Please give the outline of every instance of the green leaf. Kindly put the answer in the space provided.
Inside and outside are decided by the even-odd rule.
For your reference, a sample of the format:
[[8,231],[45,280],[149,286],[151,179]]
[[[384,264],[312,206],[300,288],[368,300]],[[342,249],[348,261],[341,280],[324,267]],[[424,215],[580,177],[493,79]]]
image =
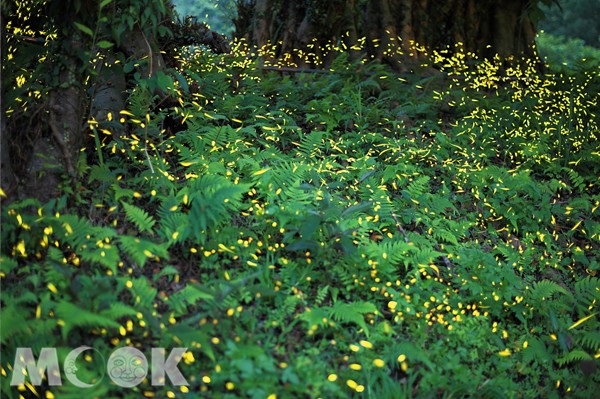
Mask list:
[[114,0],[104,0],[100,3],[99,8],[101,10],[106,6],[112,2]]
[[176,73],[175,76],[179,82],[181,87],[185,93],[189,93],[189,87],[187,81],[183,75],[179,73]]
[[99,48],[106,49],[110,48],[114,46],[114,43],[109,42],[104,40],[97,42],[97,45]]
[[76,22],[74,22],[75,26],[84,33],[88,35],[93,38],[94,37],[94,33],[91,29],[84,25],[80,23]]

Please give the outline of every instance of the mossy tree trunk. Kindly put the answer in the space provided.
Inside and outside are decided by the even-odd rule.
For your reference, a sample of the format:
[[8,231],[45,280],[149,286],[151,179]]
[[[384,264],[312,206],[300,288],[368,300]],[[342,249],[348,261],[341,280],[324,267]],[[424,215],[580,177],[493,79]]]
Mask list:
[[[2,4],[2,28],[3,34],[2,69],[3,75],[2,100],[10,96],[11,102],[2,101],[2,127],[0,159],[2,166],[2,187],[10,199],[31,197],[46,201],[59,194],[60,184],[77,179],[77,165],[86,136],[90,133],[85,124],[90,117],[101,123],[106,120],[109,113],[116,115],[125,108],[126,80],[123,63],[116,63],[116,59],[146,59],[138,70],[142,78],[149,78],[165,67],[156,36],[150,34],[151,29],[142,30],[138,16],[132,14],[133,28],[129,28],[124,18],[122,22],[123,30],[121,42],[109,48],[95,46],[101,40],[111,40],[110,19],[98,20],[100,0],[74,0],[79,6],[57,0],[30,4],[29,15],[18,12],[15,3]],[[24,25],[29,27],[33,36],[35,32],[56,31],[56,39],[47,42],[44,37],[16,35]],[[104,52],[104,65],[96,64],[94,74],[88,57]],[[144,6],[135,0],[121,0],[120,5]],[[114,1],[105,8],[113,7],[112,14],[117,16],[119,11]],[[38,100],[30,94],[36,89],[43,93]],[[88,27],[90,34],[76,27],[75,22]],[[30,80],[24,85],[18,82],[23,74]],[[34,72],[28,77],[20,71],[28,68]],[[17,59],[24,60],[28,65],[18,65]],[[106,39],[98,38],[98,32],[103,32]],[[160,16],[154,20],[159,25]]]

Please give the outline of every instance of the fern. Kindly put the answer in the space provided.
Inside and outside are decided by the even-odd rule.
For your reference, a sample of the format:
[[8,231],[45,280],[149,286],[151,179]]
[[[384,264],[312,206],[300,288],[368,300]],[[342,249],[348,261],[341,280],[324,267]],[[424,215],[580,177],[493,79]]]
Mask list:
[[273,191],[282,190],[280,194],[283,200],[287,199],[291,199],[302,202],[310,200],[311,194],[306,190],[300,188],[301,183],[306,179],[306,174],[310,168],[305,164],[288,162],[284,162],[275,167],[268,181],[261,180],[266,184],[273,183]]
[[341,259],[337,266],[334,270],[336,278],[336,282],[340,285],[346,290],[352,290],[355,286],[355,282],[356,274],[357,270],[360,270],[360,265],[364,265],[364,260],[353,259],[346,257]]
[[454,245],[458,245],[458,240],[456,236],[450,231],[446,229],[442,228],[434,228],[432,231],[433,236],[437,239],[443,241],[454,244]]
[[302,313],[299,318],[307,323],[309,330],[313,330],[317,327],[322,326],[334,327],[329,325],[328,320],[331,317],[326,308],[315,307]]
[[287,296],[285,299],[281,308],[281,312],[284,317],[292,316],[295,312],[298,305],[302,303],[302,299],[298,298],[298,296],[294,295],[290,296]]
[[147,259],[151,257],[156,257],[164,259],[168,259],[168,253],[164,245],[154,243],[150,241],[141,238],[126,236],[124,235],[119,237],[118,241],[119,241],[123,250],[132,258],[135,263],[141,267],[143,267]]
[[412,200],[416,200],[425,193],[430,191],[429,179],[430,180],[429,176],[420,176],[413,180],[403,192],[403,194],[407,199]]
[[138,311],[135,309],[121,302],[116,302],[111,304],[110,304],[109,308],[101,311],[100,314],[111,319],[115,320],[126,317],[133,317],[137,315]]
[[580,337],[578,341],[584,346],[588,348],[592,351],[597,351],[600,347],[600,331],[586,331],[581,333]]
[[431,368],[435,367],[433,363],[429,358],[428,351],[407,340],[399,340],[399,342],[395,344],[387,351],[387,355],[390,364],[398,364],[397,360],[398,356],[402,355],[406,356],[407,361],[412,363],[421,362],[427,366]]
[[160,278],[164,276],[177,276],[180,272],[178,269],[171,265],[167,265],[162,268],[158,273],[155,273],[153,277],[155,281]]
[[194,306],[200,300],[214,300],[215,296],[214,294],[201,287],[193,285],[187,285],[186,287],[170,296],[166,301],[172,311],[177,315],[184,315],[188,313],[188,306]]
[[532,338],[528,340],[528,347],[523,350],[523,362],[526,364],[535,361],[542,364],[551,362],[553,358],[548,348],[545,343],[541,340],[537,338]]
[[93,226],[87,221],[74,215],[65,215],[50,219],[51,224],[56,232],[61,234],[64,238],[63,243],[81,257],[83,261],[102,265],[115,272],[119,257],[118,249],[110,244],[105,246],[111,239],[117,235],[114,229],[105,227]]
[[160,219],[160,234],[167,240],[171,242],[184,242],[189,236],[191,232],[189,225],[189,215],[181,212],[171,212]]
[[549,280],[542,280],[535,284],[530,293],[532,300],[536,302],[546,301],[550,299],[553,295],[557,294],[561,294],[566,295],[567,291],[557,283]]
[[567,354],[563,356],[556,359],[556,361],[561,367],[570,364],[574,362],[585,360],[592,360],[593,358],[591,355],[584,351],[579,349],[574,349]]
[[142,232],[147,231],[153,234],[152,229],[156,222],[152,216],[142,209],[124,202],[122,202],[128,220],[135,224],[139,231]]
[[[232,131],[235,135],[235,130],[229,126],[212,126],[210,125],[203,128],[204,137],[202,139],[203,143],[210,144],[211,147],[219,147],[223,148],[227,146],[231,142],[229,137]],[[234,141],[235,143],[235,136]]]
[[83,262],[89,262],[95,264],[99,264],[109,269],[114,273],[116,269],[117,265],[120,260],[118,249],[114,246],[108,246],[104,245],[101,247],[97,246],[93,247],[85,248],[78,252]]
[[[22,335],[30,335],[32,332],[32,327],[28,324],[23,312],[22,308],[13,303],[9,303],[9,304],[2,306],[2,312],[0,312],[0,322],[2,326],[2,333],[0,338],[0,342],[4,345],[15,336]],[[9,299],[5,297],[4,300]]]
[[413,253],[418,249],[414,246],[407,242],[403,239],[385,240],[378,244],[371,241],[368,242],[365,248],[365,253],[374,258],[382,260],[385,258],[388,259],[391,264],[397,264],[402,261],[403,263]]
[[103,183],[111,183],[115,181],[116,177],[116,173],[111,168],[109,164],[105,163],[101,164],[92,166],[88,179],[89,184],[96,181]]
[[142,120],[148,111],[149,105],[152,103],[150,91],[146,89],[142,88],[137,88],[134,90],[132,90],[130,95],[127,100],[127,110],[133,114],[136,117]]
[[209,98],[221,98],[225,93],[229,91],[229,84],[227,80],[224,75],[213,73],[211,76],[204,79],[201,82],[203,86],[202,89],[203,93]]
[[337,321],[344,323],[350,323],[355,324],[362,328],[368,336],[368,329],[364,317],[367,313],[373,313],[377,312],[377,308],[372,303],[366,302],[360,302],[346,303],[338,301],[329,309],[329,317]]
[[230,223],[229,210],[237,208],[240,204],[241,196],[250,189],[250,185],[240,184],[234,184],[225,178],[220,176],[210,175],[204,175],[193,182],[190,190],[192,194],[190,195],[191,207],[190,219],[192,231],[196,238],[201,242],[205,242],[205,235],[208,231],[211,228]]
[[322,303],[325,299],[328,293],[329,287],[330,289],[329,285],[325,285],[325,286],[319,288],[316,294],[315,299],[315,304],[318,305],[322,304]]
[[575,295],[578,304],[584,309],[588,308],[592,304],[600,302],[600,278],[588,276],[576,282],[574,287]]
[[148,279],[143,278],[131,279],[123,279],[123,284],[127,284],[131,282],[131,289],[133,297],[135,301],[135,305],[141,308],[148,309],[152,309],[158,292],[156,288],[152,287]]
[[573,169],[563,168],[564,171],[566,171],[572,186],[578,191],[580,192],[584,192],[587,184],[582,176],[574,170]]
[[10,273],[18,267],[18,263],[15,259],[3,256],[1,256],[0,259],[0,273],[2,273],[6,275]]
[[119,183],[115,183],[111,185],[111,188],[114,193],[114,200],[119,200],[122,198],[132,198],[135,192],[134,190],[126,187],[121,187]]
[[184,346],[191,347],[197,346],[201,352],[213,361],[216,361],[216,357],[210,339],[209,331],[207,331],[210,327],[205,326],[202,328],[197,328],[197,321],[192,318],[191,319],[182,321],[166,329],[164,335],[170,338],[174,338],[177,342],[181,342]]
[[322,152],[325,147],[323,137],[324,133],[319,131],[313,131],[303,137],[298,147],[298,155],[306,160],[312,160],[318,156],[322,155]]
[[112,229],[93,226],[86,220],[73,215],[63,215],[61,216],[50,220],[50,221],[55,231],[60,232],[66,239],[66,240],[76,252],[81,246],[88,244],[90,237],[98,238],[102,240],[106,238],[113,238],[117,233]]
[[81,308],[74,304],[66,301],[61,301],[56,306],[55,310],[57,317],[63,321],[62,330],[62,336],[64,340],[67,340],[69,333],[73,328],[80,327],[97,327],[118,329],[120,325],[116,320],[101,313],[92,312]]

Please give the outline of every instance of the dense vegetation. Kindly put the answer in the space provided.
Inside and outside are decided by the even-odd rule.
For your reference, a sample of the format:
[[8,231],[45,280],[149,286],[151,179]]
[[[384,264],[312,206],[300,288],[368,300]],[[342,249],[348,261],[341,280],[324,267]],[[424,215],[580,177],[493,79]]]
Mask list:
[[[189,347],[180,368],[191,386],[151,386],[148,381],[127,390],[102,377],[102,356],[88,356],[78,364],[79,379],[98,384],[84,392],[86,397],[334,398],[469,397],[594,397],[599,381],[600,219],[598,104],[600,77],[596,69],[540,77],[526,66],[504,69],[491,62],[467,64],[461,55],[432,54],[432,60],[444,73],[427,76],[394,74],[379,64],[351,63],[342,52],[328,73],[281,73],[265,70],[240,45],[233,55],[214,56],[200,49],[183,51],[178,69],[130,89],[126,108],[103,123],[90,122],[95,144],[80,155],[80,185],[48,204],[25,199],[2,207],[2,375],[11,375],[15,347],[59,347],[59,358],[78,345],[89,345],[106,357],[115,347],[134,346],[149,354],[150,347]],[[81,398],[81,389],[68,385],[57,387],[9,386],[10,378],[1,379],[5,397]],[[156,86],[174,98],[167,106],[151,94]]]
[[562,36],[570,38],[581,38],[588,46],[600,47],[600,27],[596,21],[596,17],[600,12],[600,2],[593,0],[559,0],[559,1],[541,5],[544,16],[540,23],[541,29],[551,32],[553,35]]
[[590,46],[586,45],[582,39],[578,38],[559,36],[542,31],[540,31],[536,40],[540,54],[550,68],[556,71],[576,71],[582,67],[588,69],[600,66],[600,48]]

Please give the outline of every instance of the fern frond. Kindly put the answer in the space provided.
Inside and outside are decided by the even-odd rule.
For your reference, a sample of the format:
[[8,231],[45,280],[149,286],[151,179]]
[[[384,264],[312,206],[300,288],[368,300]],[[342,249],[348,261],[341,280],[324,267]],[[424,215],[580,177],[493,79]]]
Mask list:
[[533,287],[530,293],[531,297],[537,301],[541,301],[546,300],[556,294],[567,294],[567,291],[557,283],[553,281],[547,280],[543,280],[536,283]]
[[137,315],[138,311],[135,309],[121,302],[116,302],[111,304],[109,308],[101,311],[99,314],[108,318],[112,320],[116,320],[120,318],[127,317],[132,317]]
[[309,310],[311,311],[306,311],[301,314],[299,318],[304,321],[308,324],[308,328],[309,330],[319,326],[323,326],[329,323],[327,321],[330,317],[328,310],[325,308],[316,307]]
[[287,296],[284,301],[281,311],[283,316],[286,317],[293,315],[295,312],[297,305],[303,301],[297,296],[293,295],[291,296]]
[[[149,280],[145,278],[138,278],[126,281],[131,281],[132,286],[131,288],[132,294],[136,301],[136,305],[142,308],[152,308],[157,296],[158,290],[152,286]],[[123,285],[125,282],[123,279]]]
[[329,285],[325,285],[325,286],[319,288],[315,297],[315,303],[318,305],[320,305],[325,299],[327,295],[329,289]]
[[600,347],[600,331],[588,331],[582,333],[581,337],[579,338],[579,342],[584,346],[588,348],[593,351],[597,351]]
[[529,363],[533,361],[536,361],[540,363],[550,362],[553,358],[546,344],[540,339],[533,337],[528,340],[529,344],[522,352],[522,358],[524,363]]
[[591,360],[594,358],[590,354],[584,351],[579,349],[575,349],[570,352],[564,356],[561,357],[556,360],[559,365],[562,366],[578,361],[587,360]]
[[324,133],[319,131],[315,131],[311,133],[304,136],[301,141],[298,147],[298,156],[308,161],[312,160],[316,158],[322,154],[325,147],[325,143],[323,139]]
[[163,217],[161,217],[160,224],[160,234],[167,240],[173,242],[183,242],[190,236],[189,215],[181,212],[171,212]]
[[103,163],[104,164],[93,165],[90,172],[88,180],[89,183],[96,181],[103,183],[111,183],[115,181],[115,173],[111,169],[109,164]]
[[412,181],[404,191],[403,189],[403,193],[407,199],[412,199],[416,200],[419,197],[425,193],[430,191],[431,189],[429,182],[430,179],[429,176],[420,176]]
[[378,254],[378,257],[383,257],[383,253],[388,257],[393,264],[396,264],[407,259],[407,257],[411,256],[410,254],[415,252],[417,248],[404,240],[403,238],[399,238],[395,240],[386,240],[379,244],[371,242],[368,247],[369,249],[369,253],[375,253],[375,250]]
[[372,303],[366,302],[355,302],[351,303],[337,302],[330,308],[330,317],[338,322],[355,324],[365,330],[365,333],[368,333],[368,329],[364,317],[368,313],[374,313],[378,310]]
[[140,266],[143,266],[148,258],[153,257],[158,257],[164,259],[168,259],[168,252],[166,249],[165,245],[157,244],[141,238],[133,237],[123,235],[119,237],[119,241],[123,250]]
[[109,269],[114,273],[120,260],[119,253],[118,249],[114,246],[106,246],[102,247],[94,246],[78,251],[78,253],[83,261],[101,265]]
[[216,295],[201,287],[193,285],[187,285],[186,287],[170,296],[167,302],[170,306],[171,310],[177,315],[187,314],[188,306],[193,306],[200,300],[214,300]]
[[113,229],[93,226],[86,220],[73,215],[61,215],[60,217],[56,218],[52,221],[53,223],[54,230],[63,233],[68,242],[72,247],[75,250],[83,245],[87,245],[90,240],[88,236],[96,238],[97,237],[102,239],[109,238],[113,238],[117,234]]
[[73,328],[80,327],[90,327],[113,328],[117,329],[121,326],[117,321],[106,316],[83,309],[70,302],[62,301],[55,307],[55,312],[58,318],[64,321],[62,328],[62,336],[64,340],[67,340],[69,333]]
[[428,352],[417,346],[411,342],[407,341],[402,341],[395,345],[387,351],[389,362],[391,364],[398,364],[397,360],[398,356],[403,355],[405,356],[408,362],[421,362],[429,367],[433,366],[432,362],[430,361],[428,356]]
[[[2,326],[2,333],[0,339],[1,344],[5,344],[14,336],[24,334],[31,334],[31,327],[24,317],[24,313],[20,307],[13,303],[8,302],[8,304],[2,307],[2,312],[0,312],[0,322]],[[8,298],[4,298],[5,302]]]
[[93,226],[86,220],[73,215],[62,215],[51,220],[55,232],[63,235],[65,244],[69,245],[71,249],[79,255],[83,261],[102,265],[114,271],[119,260],[119,253],[116,247],[108,245],[103,245],[102,242],[106,242],[116,236],[117,232],[113,228],[105,227]]
[[135,224],[140,232],[148,231],[152,234],[152,229],[156,222],[153,217],[149,215],[146,211],[133,205],[131,205],[125,202],[122,202],[128,220]]
[[580,280],[575,283],[575,295],[577,302],[581,305],[586,308],[592,304],[596,302],[600,302],[600,278],[596,277],[592,277],[588,275],[588,276]]
[[184,320],[169,327],[165,332],[169,335],[177,338],[178,341],[182,342],[184,346],[192,347],[198,344],[200,351],[207,355],[210,359],[215,360],[215,356],[210,342],[211,336],[206,332],[207,328],[198,328],[197,323],[192,320]]
[[133,90],[127,100],[127,110],[137,117],[141,119],[148,111],[148,107],[151,102],[151,95],[149,91],[140,88]]
[[243,194],[249,190],[251,186],[247,184],[235,184],[224,177],[216,175],[205,175],[193,181],[190,198],[191,204],[190,221],[193,234],[203,243],[205,239],[204,235],[210,228],[222,225],[230,224],[230,210],[235,210],[240,204],[240,200]]
[[211,76],[206,78],[202,80],[203,86],[202,90],[204,94],[209,98],[222,98],[223,94],[229,91],[229,84],[227,80],[223,78],[225,77],[218,74],[211,74]]

